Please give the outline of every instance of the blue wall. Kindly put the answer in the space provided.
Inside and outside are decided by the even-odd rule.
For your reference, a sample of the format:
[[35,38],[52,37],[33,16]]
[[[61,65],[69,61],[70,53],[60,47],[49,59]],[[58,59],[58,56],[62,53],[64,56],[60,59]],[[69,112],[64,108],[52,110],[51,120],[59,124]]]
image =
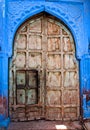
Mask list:
[[86,0],[86,2],[84,2],[84,19],[86,31],[89,41],[90,41],[90,0]]
[[[75,41],[76,49],[76,57],[80,64],[80,69],[79,67],[80,73],[80,92],[81,104],[81,108],[83,111],[83,113],[81,113],[84,119],[85,118],[90,118],[90,100],[87,100],[90,96],[90,48],[90,0],[0,0],[0,122],[1,122],[0,126],[7,126],[9,121],[8,108],[8,59],[12,56],[13,48],[13,42],[15,34],[19,26],[26,20],[30,17],[34,15],[44,11],[58,18],[64,22],[69,28],[71,31]],[[1,111],[1,107],[3,104],[3,110],[5,111]],[[4,102],[5,102],[7,107],[4,107]]]

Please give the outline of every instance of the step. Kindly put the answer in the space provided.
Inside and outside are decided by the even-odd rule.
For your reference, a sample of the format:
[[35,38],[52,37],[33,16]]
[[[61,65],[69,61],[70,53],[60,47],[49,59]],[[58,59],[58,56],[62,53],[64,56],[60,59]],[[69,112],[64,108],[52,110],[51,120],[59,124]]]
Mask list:
[[82,127],[79,121],[75,121],[71,122],[72,121],[66,122],[56,121],[52,121],[38,120],[40,121],[36,121],[22,122],[11,122],[9,126],[8,130],[82,130]]

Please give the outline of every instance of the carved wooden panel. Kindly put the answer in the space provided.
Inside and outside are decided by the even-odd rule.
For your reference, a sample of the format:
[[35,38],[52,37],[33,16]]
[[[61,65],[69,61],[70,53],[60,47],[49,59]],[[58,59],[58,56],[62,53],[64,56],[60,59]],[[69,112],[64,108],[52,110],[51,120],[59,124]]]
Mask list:
[[56,107],[58,108],[53,107],[55,108],[51,107],[52,108],[48,107],[47,107],[46,111],[46,115],[47,119],[52,120],[58,120],[62,119],[62,117],[61,110],[62,112],[61,108]]
[[60,49],[60,38],[54,37],[49,37],[48,40],[48,51],[59,51]]
[[42,62],[42,54],[40,53],[36,53],[32,52],[34,53],[29,53],[29,57],[28,61],[29,63],[29,67],[34,68],[39,67],[37,66],[41,66]]
[[42,23],[41,19],[37,19],[35,20],[31,20],[29,23],[29,30],[30,32],[41,33],[42,30],[41,25],[41,21]]
[[56,22],[53,22],[55,21],[50,19],[48,22],[48,34],[51,35],[55,35],[53,34],[57,35],[60,34],[60,27],[57,23],[56,25]]
[[71,107],[66,107],[64,110],[64,118],[69,119],[75,119],[77,116],[77,109],[78,108],[74,107],[69,108]]
[[63,50],[66,52],[70,52],[75,51],[74,48],[73,41],[71,37],[66,37],[64,36],[62,40],[63,40],[63,44],[64,44]]
[[77,83],[78,79],[78,77],[76,72],[70,71],[66,71],[64,72],[64,76],[63,83],[64,81],[63,85],[64,83],[64,87],[72,87],[72,89],[76,87],[77,89],[78,85],[78,81]]
[[25,34],[19,34],[16,39],[17,50],[18,49],[26,49],[26,46],[27,38]]
[[60,69],[61,67],[61,56],[57,54],[49,54],[48,57],[48,69]]
[[59,72],[48,72],[47,75],[47,86],[51,88],[53,88],[57,87],[58,88],[59,87],[60,89],[61,83],[61,73]]
[[[61,93],[58,89],[58,91],[54,90],[56,91],[50,90],[48,90],[47,95],[47,105],[51,105],[55,106],[56,105],[60,105],[61,103]],[[57,95],[57,96],[56,97],[56,95]]]
[[42,43],[42,39],[41,38],[43,37],[39,36],[38,36],[33,35],[29,36],[29,49],[37,49],[37,50],[42,48],[41,41]]
[[54,120],[63,120],[70,119],[75,120],[73,119],[78,119],[79,113],[79,106],[80,108],[79,99],[79,82],[78,67],[78,63],[75,57],[75,47],[73,39],[71,34],[69,30],[58,20],[49,15],[44,13],[41,14],[32,18],[24,23],[18,30],[15,38],[14,53],[10,66],[10,94],[9,98],[10,98],[9,102],[10,106],[10,115],[12,116],[12,120],[22,120],[20,121],[39,119],[43,117],[47,119]]
[[17,71],[16,74],[16,81],[17,79],[16,83],[19,87],[19,84],[21,87],[22,85],[25,86],[26,80],[26,78],[25,71]]
[[[68,105],[72,104],[73,105],[77,105],[77,100],[78,96],[75,95],[77,95],[77,91],[75,90],[67,90],[69,91],[65,90],[63,93],[63,103],[64,105]],[[68,99],[68,100],[67,101],[67,99]]]
[[35,89],[29,89],[31,90],[27,90],[26,93],[26,104],[36,104],[37,102],[37,93]]
[[37,73],[33,71],[34,72],[30,71],[29,72],[28,74],[29,78],[29,87],[35,88],[37,85],[37,79],[38,81],[37,77]]
[[17,104],[25,104],[25,90],[23,89],[18,89],[17,92]]
[[64,57],[64,65],[65,69],[75,69],[76,67],[76,63],[73,57],[74,56],[70,54],[68,55],[65,54]]
[[18,52],[16,58],[16,67],[21,67],[19,68],[25,67],[26,59],[26,54],[23,52]]

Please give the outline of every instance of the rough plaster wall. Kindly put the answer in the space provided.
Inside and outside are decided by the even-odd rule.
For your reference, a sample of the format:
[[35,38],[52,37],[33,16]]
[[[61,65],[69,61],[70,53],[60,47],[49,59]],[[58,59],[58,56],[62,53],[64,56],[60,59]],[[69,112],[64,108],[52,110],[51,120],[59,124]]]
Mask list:
[[90,0],[86,0],[86,2],[84,4],[84,16],[85,30],[87,32],[85,32],[90,43]]

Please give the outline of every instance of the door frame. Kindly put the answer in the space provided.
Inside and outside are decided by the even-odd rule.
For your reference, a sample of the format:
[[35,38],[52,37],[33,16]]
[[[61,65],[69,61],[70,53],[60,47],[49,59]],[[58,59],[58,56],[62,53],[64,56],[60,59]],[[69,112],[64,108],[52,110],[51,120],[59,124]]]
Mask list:
[[[74,47],[77,48],[75,47],[75,43],[74,43]],[[38,17],[39,14],[38,15],[36,15]],[[68,27],[66,26],[66,28]],[[65,26],[65,25],[63,24]],[[71,31],[69,30],[69,31]],[[72,36],[72,37],[74,37]],[[52,16],[52,15],[51,15]],[[34,16],[35,17],[35,16]],[[32,18],[31,18],[32,19]],[[72,35],[72,34],[71,34]],[[76,58],[76,57],[75,58]]]

